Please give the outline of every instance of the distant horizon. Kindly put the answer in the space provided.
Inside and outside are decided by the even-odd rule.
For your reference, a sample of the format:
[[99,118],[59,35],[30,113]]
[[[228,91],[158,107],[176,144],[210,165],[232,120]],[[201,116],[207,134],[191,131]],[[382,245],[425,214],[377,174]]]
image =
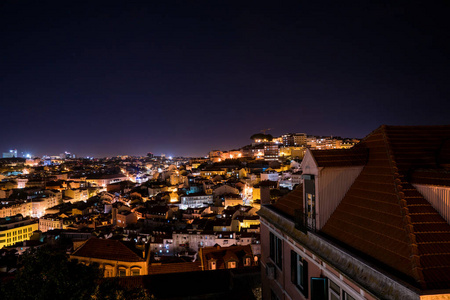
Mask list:
[[[206,151],[204,155],[169,155],[169,153],[176,153],[171,151],[163,152],[159,152],[148,151],[144,154],[113,154],[94,156],[96,155],[87,155],[85,154],[79,155],[75,152],[70,151],[70,149],[66,149],[62,151],[55,151],[59,153],[51,153],[48,151],[44,154],[40,153],[36,154],[30,151],[21,151],[17,148],[11,148],[4,150],[0,151],[2,155],[10,150],[17,150],[18,156],[20,158],[26,158],[20,155],[30,154],[34,157],[40,158],[44,156],[59,156],[61,153],[68,152],[73,155],[76,155],[76,158],[84,158],[88,157],[99,158],[103,158],[123,156],[142,157],[147,156],[147,153],[151,153],[155,156],[159,156],[164,155],[167,157],[177,157],[196,158],[200,158],[204,157],[208,155],[210,151],[216,150],[225,151],[236,150],[241,148],[252,143],[251,142],[246,144],[236,147],[225,149],[216,148],[212,148]],[[350,137],[339,135],[319,135],[309,134],[305,132],[295,131],[291,131],[293,132],[283,133],[279,135],[272,135],[274,138],[279,137],[285,134],[300,133],[304,133],[308,136],[323,137],[332,137],[334,138],[339,137],[343,139],[362,139],[363,137],[360,138],[356,137]],[[267,134],[271,134],[269,131]],[[89,153],[87,152],[81,152],[84,153]],[[250,142],[251,140],[249,135]]]

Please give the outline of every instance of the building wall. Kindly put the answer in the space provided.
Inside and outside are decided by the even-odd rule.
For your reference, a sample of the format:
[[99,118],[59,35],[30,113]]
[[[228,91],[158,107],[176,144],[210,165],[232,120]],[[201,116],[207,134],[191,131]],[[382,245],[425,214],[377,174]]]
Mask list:
[[24,217],[33,215],[32,214],[32,203],[30,202],[26,202],[28,203],[17,204],[9,206],[5,206],[0,209],[0,218],[4,218],[17,215],[18,214],[22,214]]
[[148,275],[148,269],[146,261],[136,262],[114,261],[104,259],[94,258],[90,258],[75,256],[70,255],[70,259],[73,260],[75,259],[84,264],[89,265],[93,263],[97,263],[104,272],[105,277],[119,277],[119,270],[121,269],[125,270],[125,276],[132,276],[132,269],[140,271],[138,275]]
[[14,228],[4,230],[0,231],[0,249],[6,246],[11,246],[18,242],[22,242],[30,239],[34,231],[38,230],[39,226],[38,223],[31,223],[33,224],[24,225]]
[[173,248],[175,252],[178,252],[186,250],[186,245],[188,244],[190,249],[194,251],[198,252],[199,248],[204,247],[208,247],[216,245],[216,238],[214,234],[199,234],[193,233],[195,234],[183,233],[173,233],[172,238],[173,236]]
[[224,207],[240,205],[243,205],[243,200],[241,199],[225,199],[224,202]]
[[[261,247],[261,263],[262,267],[261,271],[262,277],[263,299],[271,299],[271,293],[273,293],[280,299],[311,299],[311,277],[325,277],[337,284],[341,290],[341,298],[344,292],[358,300],[368,299],[372,300],[377,299],[363,290],[352,281],[334,268],[308,250],[268,223],[263,221],[261,225],[261,238],[262,242]],[[306,281],[309,289],[306,297],[291,280],[291,249],[308,262],[308,278]],[[270,255],[269,236],[270,232],[274,233],[277,237],[282,239],[282,267],[281,269],[271,260]],[[267,276],[267,263],[274,264],[276,271],[276,279],[270,279]]]
[[58,229],[63,229],[63,220],[61,219],[52,219],[40,218],[39,221],[39,230],[43,232],[45,232],[49,230]]
[[276,172],[271,172],[267,173],[261,173],[260,178],[261,176],[261,181],[267,181],[265,180],[274,181],[278,181],[279,177],[279,174]]
[[214,203],[213,202],[213,196],[211,195],[204,195],[200,196],[185,196],[181,197],[180,209],[194,208],[198,208],[206,206],[205,203],[210,204]]
[[[325,168],[321,169],[316,184],[316,210],[319,214],[316,223],[316,227],[319,231],[323,227],[337,207],[355,180],[361,172],[364,166],[360,166],[358,167],[334,168]],[[320,201],[320,199],[326,199],[326,201]]]
[[[313,273],[308,274],[309,280],[316,275],[316,267],[320,269],[320,277],[332,280],[356,300],[368,299],[419,300],[420,296],[417,289],[386,273],[386,271],[366,262],[358,257],[331,243],[319,234],[309,231],[305,233],[295,228],[293,220],[286,218],[267,207],[263,206],[259,212],[261,219],[261,236],[262,252],[261,256],[262,266],[262,282],[264,299],[270,299],[270,291],[267,287],[274,287],[278,292],[279,299],[301,299],[287,293],[289,283],[280,279],[274,280],[267,279],[266,268],[268,262],[273,263],[270,256],[269,233],[271,231],[281,238],[283,249],[283,269],[279,270],[275,265],[276,270],[285,273],[279,277],[290,275],[290,265],[285,269],[285,262],[291,262],[285,247],[293,247],[298,254],[304,254],[309,266],[315,265],[311,269]],[[290,280],[289,276],[285,280]]]
[[422,195],[440,214],[446,221],[450,223],[450,188],[448,187],[417,184],[412,184]]

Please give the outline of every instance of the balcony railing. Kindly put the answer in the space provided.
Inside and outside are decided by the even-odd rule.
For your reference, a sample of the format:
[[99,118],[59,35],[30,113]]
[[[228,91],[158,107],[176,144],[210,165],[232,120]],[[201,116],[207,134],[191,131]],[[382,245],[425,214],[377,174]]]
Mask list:
[[295,209],[294,214],[295,228],[301,231],[306,234],[308,230],[309,231],[315,231],[316,229],[316,224],[315,219],[311,218],[308,218],[306,213],[305,215],[301,209]]

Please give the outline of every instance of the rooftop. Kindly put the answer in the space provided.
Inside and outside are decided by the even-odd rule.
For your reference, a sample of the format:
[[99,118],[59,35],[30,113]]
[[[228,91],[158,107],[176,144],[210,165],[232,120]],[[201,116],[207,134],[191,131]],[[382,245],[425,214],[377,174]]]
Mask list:
[[121,241],[106,239],[100,239],[93,237],[88,240],[70,256],[86,257],[102,259],[119,261],[136,262],[140,262],[145,260],[142,257],[128,247]]

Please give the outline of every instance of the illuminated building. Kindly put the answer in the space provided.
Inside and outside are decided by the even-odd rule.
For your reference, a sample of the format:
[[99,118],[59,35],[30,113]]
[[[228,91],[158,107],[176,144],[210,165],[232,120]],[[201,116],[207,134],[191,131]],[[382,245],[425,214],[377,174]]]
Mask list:
[[122,242],[116,240],[106,239],[90,238],[70,255],[70,260],[76,260],[80,263],[88,265],[96,263],[104,273],[104,277],[116,277],[131,276],[148,275],[148,256],[144,258],[144,252],[142,255],[138,255],[136,249],[131,249]]
[[128,225],[137,223],[137,218],[136,214],[130,211],[126,210],[118,212],[117,213],[115,217],[116,217],[117,224],[115,224],[119,227],[127,227]]
[[30,239],[32,235],[33,231],[37,231],[39,226],[37,220],[32,219],[28,218],[23,218],[20,214],[12,217],[2,218],[0,220],[0,249],[4,247],[11,246],[18,242],[22,242]]
[[17,184],[17,188],[20,189],[25,188],[26,186],[26,182],[27,184],[28,180],[27,178],[17,178],[16,180]]
[[180,206],[179,204],[180,209],[195,208],[197,208],[207,206],[213,204],[213,195],[209,195],[204,193],[193,193],[195,194],[190,194],[185,196],[181,196]]
[[216,244],[216,235],[212,232],[188,231],[177,231],[172,233],[173,243],[173,248],[175,252],[179,252],[184,251],[188,249],[198,252],[200,248],[204,247],[213,246]]
[[220,168],[209,168],[205,170],[201,170],[200,173],[201,176],[208,179],[218,175],[222,176],[226,175],[227,171]]
[[231,194],[223,196],[223,206],[226,207],[230,206],[243,205],[243,200],[240,195],[234,194]]
[[257,260],[254,259],[251,247],[249,245],[245,246],[235,246],[227,247],[223,248],[219,246],[215,247],[210,247],[200,248],[199,255],[202,266],[202,270],[234,269],[239,268],[250,267],[256,265]]
[[9,204],[3,205],[0,206],[0,217],[8,217],[20,214],[24,216],[39,217],[45,214],[46,209],[57,205],[61,202],[58,197],[50,194],[48,195],[43,195],[39,197],[32,200],[23,201],[17,202],[13,202]]
[[277,172],[273,170],[266,170],[266,171],[260,174],[260,180],[263,181],[272,181],[277,182],[279,180],[279,176],[278,172]]
[[12,217],[16,215],[20,214],[23,216],[31,216],[32,214],[32,202],[21,202],[17,203],[13,202],[13,203],[0,206],[0,218],[3,218]]
[[40,218],[39,219],[39,230],[43,232],[45,232],[49,230],[59,229],[63,229],[63,219],[55,215],[46,215]]
[[307,141],[307,137],[305,133],[297,133],[293,134],[291,133],[289,134],[285,134],[281,136],[283,145],[286,146],[305,146]]
[[64,200],[64,202],[68,202],[73,203],[80,201],[85,201],[89,198],[89,194],[87,189],[68,189],[64,191],[64,196],[66,197]]
[[90,176],[85,179],[85,181],[95,186],[106,188],[108,184],[113,184],[119,182],[127,180],[127,176],[122,174],[114,174],[108,175],[110,174],[106,174],[104,175],[94,176]]

